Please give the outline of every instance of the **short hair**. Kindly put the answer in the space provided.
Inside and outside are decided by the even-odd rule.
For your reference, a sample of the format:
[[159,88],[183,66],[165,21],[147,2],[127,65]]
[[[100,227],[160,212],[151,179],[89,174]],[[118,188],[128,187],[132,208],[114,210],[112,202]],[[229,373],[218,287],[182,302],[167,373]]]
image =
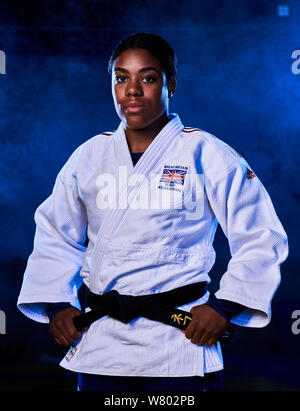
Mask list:
[[175,52],[168,42],[161,37],[160,36],[148,33],[135,33],[121,40],[117,45],[113,51],[109,60],[108,67],[108,71],[111,76],[112,74],[112,67],[115,60],[120,54],[126,50],[131,49],[144,49],[148,51],[155,57],[158,59],[162,66],[166,75],[167,80],[176,79],[177,75],[177,58]]

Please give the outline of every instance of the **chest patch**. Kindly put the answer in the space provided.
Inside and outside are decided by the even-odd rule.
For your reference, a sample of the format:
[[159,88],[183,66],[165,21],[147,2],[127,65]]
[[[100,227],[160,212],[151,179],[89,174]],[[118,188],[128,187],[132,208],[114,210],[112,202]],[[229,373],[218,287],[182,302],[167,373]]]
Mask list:
[[165,165],[163,169],[162,175],[161,175],[158,188],[161,189],[171,190],[174,191],[183,192],[183,190],[187,175],[188,171],[188,167],[184,166],[179,166]]

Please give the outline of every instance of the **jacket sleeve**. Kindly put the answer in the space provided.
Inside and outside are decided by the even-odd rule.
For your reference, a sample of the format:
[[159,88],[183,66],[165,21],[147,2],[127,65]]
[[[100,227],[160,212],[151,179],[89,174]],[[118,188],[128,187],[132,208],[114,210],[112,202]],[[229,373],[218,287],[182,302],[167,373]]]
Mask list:
[[86,210],[80,195],[77,178],[76,169],[77,163],[80,156],[80,147],[71,156],[57,176],[52,193],[37,209],[35,213],[36,232],[35,233],[33,250],[28,260],[19,297],[17,302],[17,306],[23,314],[34,320],[41,322],[50,322],[46,312],[47,303],[66,302],[80,309],[77,293],[78,289],[82,283],[80,272],[86,248],[84,244],[86,236],[87,221]]
[[205,186],[210,205],[222,229],[228,240],[231,255],[226,272],[222,275],[219,288],[215,294],[216,298],[236,302],[246,307],[242,312],[232,318],[231,322],[240,325],[252,327],[265,327],[271,320],[271,301],[280,283],[281,278],[280,265],[288,256],[288,245],[287,236],[277,216],[271,200],[265,188],[259,179],[250,168],[244,159],[235,163],[227,173],[219,178],[207,178]]

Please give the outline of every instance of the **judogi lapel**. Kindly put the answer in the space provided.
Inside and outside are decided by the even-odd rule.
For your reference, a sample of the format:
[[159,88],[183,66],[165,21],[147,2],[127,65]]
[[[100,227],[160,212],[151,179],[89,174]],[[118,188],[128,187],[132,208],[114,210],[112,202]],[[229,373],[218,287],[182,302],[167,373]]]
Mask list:
[[157,163],[162,157],[171,141],[180,133],[184,127],[178,115],[171,113],[172,118],[163,128],[148,147],[134,168],[133,165],[126,137],[123,123],[121,122],[113,137],[114,139],[114,149],[116,154],[117,166],[123,166],[127,167],[128,179],[130,178],[130,186],[126,185],[120,195],[118,204],[122,204],[123,207],[117,207],[111,210],[107,210],[104,220],[98,233],[93,254],[91,269],[90,290],[95,293],[99,293],[100,289],[99,283],[100,279],[97,273],[100,269],[102,259],[105,253],[108,241],[112,238],[117,228],[121,222],[128,209],[129,205],[127,199],[132,199],[138,190],[143,179],[148,177]]

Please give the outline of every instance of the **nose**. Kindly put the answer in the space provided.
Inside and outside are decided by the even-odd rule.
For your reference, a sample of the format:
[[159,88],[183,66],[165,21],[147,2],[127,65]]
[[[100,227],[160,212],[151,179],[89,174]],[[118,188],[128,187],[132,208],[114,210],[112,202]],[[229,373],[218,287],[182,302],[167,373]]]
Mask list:
[[133,81],[128,81],[126,90],[126,94],[127,96],[134,95],[132,96],[142,95],[143,93],[143,91],[140,85],[137,80],[131,80]]

